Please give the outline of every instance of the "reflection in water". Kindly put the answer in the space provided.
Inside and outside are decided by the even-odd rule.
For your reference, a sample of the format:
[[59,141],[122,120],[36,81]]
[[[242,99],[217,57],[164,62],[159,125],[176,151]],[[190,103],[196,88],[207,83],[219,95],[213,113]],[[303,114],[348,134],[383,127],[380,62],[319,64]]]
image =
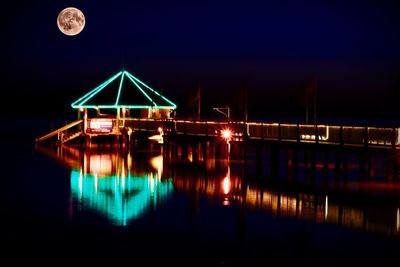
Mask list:
[[71,192],[73,200],[77,200],[80,208],[95,210],[104,214],[116,224],[121,225],[127,225],[128,222],[141,216],[152,206],[156,207],[160,203],[165,200],[172,190],[173,186],[171,181],[161,181],[157,176],[150,173],[143,176],[131,176],[130,172],[126,177],[120,177],[116,175],[110,176],[99,177],[95,174],[88,174],[84,175],[81,170],[74,169],[71,173]]
[[361,196],[354,193],[350,199],[342,196],[340,193],[335,193],[332,197],[315,193],[301,192],[276,188],[271,188],[254,184],[245,184],[240,176],[233,175],[227,176],[221,175],[219,179],[212,179],[201,174],[188,176],[185,172],[175,168],[173,178],[175,190],[189,192],[194,188],[197,193],[203,194],[210,198],[222,198],[220,203],[225,206],[230,205],[237,205],[241,207],[246,207],[247,212],[266,212],[274,216],[288,217],[300,220],[325,224],[333,224],[352,229],[379,233],[383,234],[400,236],[400,218],[399,209],[396,204],[389,201],[383,202],[378,198],[365,199],[365,203],[358,198]]
[[128,153],[125,165],[125,159],[120,157],[116,154],[112,155],[108,154],[95,154],[85,153],[83,166],[79,169],[75,168],[71,170],[71,191],[72,199],[77,202],[79,209],[84,210],[93,210],[107,216],[114,224],[121,225],[127,225],[130,221],[138,218],[144,215],[144,213],[152,207],[156,207],[166,200],[173,189],[172,180],[161,180],[162,164],[162,159],[160,156],[150,159],[152,166],[158,171],[138,172],[131,171],[132,163],[132,157]]
[[[298,184],[267,186],[265,181],[250,181],[244,178],[243,166],[234,162],[222,164],[211,157],[201,161],[195,158],[185,162],[171,160],[160,155],[149,157],[150,153],[143,153],[140,157],[129,152],[89,152],[66,147],[55,155],[71,168],[71,195],[80,210],[94,210],[107,216],[115,224],[126,225],[145,214],[149,209],[158,207],[165,200],[173,197],[172,191],[178,191],[210,199],[218,199],[218,205],[231,207],[235,205],[245,209],[247,213],[261,212],[266,214],[325,224],[333,224],[348,228],[400,236],[400,217],[398,184],[389,182],[381,183],[377,187],[375,182],[361,181],[338,182],[334,188],[329,182],[323,190],[316,184],[305,187]],[[391,197],[387,197],[382,189],[386,189]]]
[[230,177],[226,176],[223,181],[223,191],[225,195],[229,194],[230,190]]
[[396,231],[400,231],[400,210],[398,207],[397,209],[396,224]]
[[230,166],[228,163],[228,170],[226,175],[222,182],[222,186],[224,197],[223,205],[226,206],[230,204],[229,199],[229,194],[231,190],[230,170]]
[[231,184],[230,181],[230,177],[226,176],[223,181],[223,193],[225,194],[225,198],[223,204],[225,205],[229,205],[229,199],[228,195],[230,191]]

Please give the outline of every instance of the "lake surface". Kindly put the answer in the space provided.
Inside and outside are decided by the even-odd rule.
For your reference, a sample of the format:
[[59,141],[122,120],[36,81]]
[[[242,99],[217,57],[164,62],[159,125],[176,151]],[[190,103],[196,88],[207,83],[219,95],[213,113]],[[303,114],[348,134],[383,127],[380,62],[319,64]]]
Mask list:
[[[358,157],[358,152],[349,152],[339,170],[334,164],[337,152],[328,152],[328,161],[323,165],[323,152],[316,151],[314,164],[309,165],[307,149],[299,152],[297,170],[292,167],[290,147],[282,150],[277,159],[273,159],[271,149],[264,148],[261,163],[255,160],[255,150],[249,149],[249,158],[245,161],[233,156],[229,161],[225,158],[193,158],[193,151],[174,159],[166,158],[160,145],[120,150],[103,148],[83,149],[71,147],[57,148],[37,147],[27,144],[18,146],[6,145],[3,151],[2,211],[4,255],[15,263],[28,259],[33,263],[98,263],[140,265],[170,264],[187,266],[198,264],[209,266],[291,264],[317,266],[334,266],[346,264],[368,265],[373,264],[385,265],[397,259],[400,246],[400,184],[397,176],[387,169],[391,166],[385,153],[367,154],[365,170],[361,170],[363,160]],[[277,175],[273,180],[270,173]]]

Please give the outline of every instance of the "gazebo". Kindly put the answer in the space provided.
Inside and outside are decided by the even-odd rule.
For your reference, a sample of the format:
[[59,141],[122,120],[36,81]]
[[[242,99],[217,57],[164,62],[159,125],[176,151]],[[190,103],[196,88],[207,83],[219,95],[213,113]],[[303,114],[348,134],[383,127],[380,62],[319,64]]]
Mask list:
[[[171,113],[176,109],[176,105],[158,92],[125,70],[119,72],[92,90],[81,97],[71,104],[71,107],[78,110],[78,117],[84,119],[84,131],[106,132],[110,132],[112,128],[118,127],[120,123],[121,119],[137,118],[156,119],[167,119],[171,117]],[[87,125],[88,118],[90,121],[90,125]]]

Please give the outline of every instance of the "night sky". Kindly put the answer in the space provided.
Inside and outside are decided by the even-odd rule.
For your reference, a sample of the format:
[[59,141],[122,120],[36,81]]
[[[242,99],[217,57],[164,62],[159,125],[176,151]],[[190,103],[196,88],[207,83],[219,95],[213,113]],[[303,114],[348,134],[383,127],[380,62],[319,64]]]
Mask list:
[[[218,116],[211,110],[213,106],[231,105],[235,115],[240,116],[244,91],[248,94],[249,118],[304,118],[305,96],[307,84],[315,77],[317,88],[318,119],[335,118],[353,119],[364,117],[384,119],[399,116],[396,103],[400,100],[400,3],[384,1],[297,1],[293,0],[263,1],[202,0],[198,1],[101,1],[17,1],[2,7],[5,25],[2,29],[1,58],[3,108],[19,116],[46,117],[61,117],[72,112],[70,104],[80,96],[92,89],[125,67],[128,71],[164,94],[178,105],[178,114],[190,111],[193,92],[200,84],[202,95],[202,114]],[[69,6],[77,7],[85,14],[86,26],[80,34],[72,37],[62,34],[57,27],[56,19],[59,12]]]

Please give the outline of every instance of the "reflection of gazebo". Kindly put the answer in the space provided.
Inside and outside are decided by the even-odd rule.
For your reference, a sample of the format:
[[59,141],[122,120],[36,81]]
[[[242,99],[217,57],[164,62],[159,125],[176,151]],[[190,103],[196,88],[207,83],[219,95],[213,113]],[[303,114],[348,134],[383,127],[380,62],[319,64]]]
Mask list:
[[[121,225],[126,225],[132,220],[137,219],[143,216],[151,209],[159,206],[168,199],[173,190],[174,186],[171,179],[162,179],[163,176],[162,171],[163,164],[161,155],[149,158],[148,164],[136,164],[138,163],[131,153],[123,154],[110,152],[92,153],[88,150],[73,149],[69,149],[64,152],[56,154],[55,157],[63,161],[70,158],[75,158],[76,165],[70,165],[72,168],[70,179],[72,201],[79,204],[79,210],[95,211],[105,215],[116,224]],[[70,152],[75,152],[74,156],[64,157]]]
[[[85,121],[88,119],[88,110],[92,111],[96,111],[95,114],[89,114],[90,117],[103,118],[110,118],[115,117],[117,122],[121,119],[128,118],[166,119],[170,117],[171,112],[177,108],[174,103],[128,72],[124,70],[116,74],[106,81],[71,104],[72,107],[79,110],[79,116],[84,117]],[[95,123],[101,123],[100,119]]]
[[173,185],[171,180],[161,181],[157,176],[152,173],[148,173],[141,176],[134,176],[128,173],[126,177],[121,177],[116,175],[103,177],[99,177],[95,174],[85,174],[80,170],[75,169],[71,171],[71,193],[73,201],[78,202],[80,207],[84,209],[97,211],[105,215],[117,225],[126,225],[132,220],[137,219],[146,214],[152,206],[154,207],[166,201],[173,190]]

